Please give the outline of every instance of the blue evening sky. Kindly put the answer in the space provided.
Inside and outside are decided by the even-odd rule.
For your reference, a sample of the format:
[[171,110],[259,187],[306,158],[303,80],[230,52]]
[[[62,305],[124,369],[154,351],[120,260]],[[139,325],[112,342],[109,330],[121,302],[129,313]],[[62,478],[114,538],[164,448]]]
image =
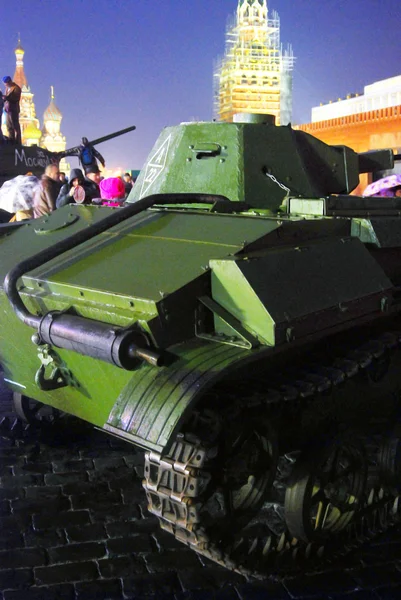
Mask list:
[[[56,102],[63,114],[62,131],[67,137],[67,146],[78,144],[82,135],[91,139],[131,125],[137,125],[137,131],[98,146],[110,167],[141,168],[162,127],[190,120],[211,120],[213,113],[213,62],[224,50],[227,18],[236,12],[237,0],[95,0],[2,0],[0,7],[2,34],[0,38],[0,75],[13,74],[15,67],[14,51],[19,31],[25,54],[25,72],[33,93],[38,116],[41,120],[49,99],[49,85],[55,86]],[[401,1],[396,0],[273,0],[268,3],[269,10],[277,10],[281,19],[281,41],[284,47],[290,42],[296,57],[293,96],[293,124],[309,122],[312,107],[352,92],[362,92],[365,85],[377,80],[401,74]]]

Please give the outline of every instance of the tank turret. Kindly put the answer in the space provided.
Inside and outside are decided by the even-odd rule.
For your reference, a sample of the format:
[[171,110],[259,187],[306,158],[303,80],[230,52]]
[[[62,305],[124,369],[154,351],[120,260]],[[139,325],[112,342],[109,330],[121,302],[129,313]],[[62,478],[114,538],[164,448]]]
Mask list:
[[277,128],[269,116],[239,116],[234,123],[185,123],[164,129],[148,157],[124,208],[71,204],[37,220],[0,226],[2,250],[0,304],[0,359],[20,417],[30,421],[45,407],[73,415],[144,450],[144,487],[150,512],[158,517],[161,527],[205,557],[245,575],[263,577],[284,568],[339,553],[399,521],[401,434],[398,426],[401,351],[399,287],[401,280],[401,198],[365,198],[349,195],[359,182],[359,173],[389,169],[394,161],[391,150],[359,154],[344,146],[329,146],[289,126]]
[[195,189],[200,193],[221,194],[224,189],[224,195],[233,202],[246,201],[252,207],[277,211],[285,198],[291,196],[312,198],[336,194],[348,194],[358,186],[360,173],[376,170],[383,165],[392,165],[392,156],[389,150],[359,154],[345,146],[330,146],[304,132],[295,130],[290,126],[276,127],[272,116],[239,114],[234,123],[184,123],[178,126],[165,128],[153,148],[148,161],[132,191],[129,201],[134,201],[146,195],[160,193],[190,193]]

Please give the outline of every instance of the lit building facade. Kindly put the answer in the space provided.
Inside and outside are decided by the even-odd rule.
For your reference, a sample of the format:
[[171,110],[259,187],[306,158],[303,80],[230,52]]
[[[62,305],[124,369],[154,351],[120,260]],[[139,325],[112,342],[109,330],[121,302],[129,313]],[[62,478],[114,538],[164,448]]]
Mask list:
[[[36,111],[33,99],[34,95],[31,90],[28,84],[24,68],[24,56],[25,52],[19,41],[15,50],[16,62],[16,66],[13,79],[21,88],[20,113],[19,119],[21,127],[22,140],[22,144],[26,146],[38,145],[51,151],[62,151],[66,149],[66,138],[62,134],[60,130],[61,128],[62,114],[55,104],[53,87],[51,87],[51,98],[50,103],[44,113],[44,124],[41,131],[39,119],[36,116]],[[4,123],[2,128],[4,135],[8,134]],[[69,166],[65,162],[64,166]]]
[[[401,153],[401,75],[384,80],[378,81],[365,87],[363,95],[354,95],[342,100],[317,107],[312,109],[312,122],[295,127],[313,135],[326,143],[336,145],[346,145],[358,152],[387,148],[393,149],[397,153]],[[371,180],[370,176],[361,175],[361,184],[354,193],[360,193]]]
[[232,122],[235,114],[245,112],[271,114],[275,116],[277,124],[287,125],[292,119],[292,72],[294,61],[292,50],[290,46],[283,52],[280,42],[280,22],[278,14],[274,10],[270,19],[268,15],[267,0],[239,0],[235,19],[227,26],[225,56],[216,62],[214,73],[214,118],[219,121]]
[[391,107],[401,105],[401,75],[384,80],[378,81],[364,87],[364,94],[349,94],[346,99],[340,99],[336,102],[330,102],[327,104],[312,108],[312,122],[322,121],[382,109]]

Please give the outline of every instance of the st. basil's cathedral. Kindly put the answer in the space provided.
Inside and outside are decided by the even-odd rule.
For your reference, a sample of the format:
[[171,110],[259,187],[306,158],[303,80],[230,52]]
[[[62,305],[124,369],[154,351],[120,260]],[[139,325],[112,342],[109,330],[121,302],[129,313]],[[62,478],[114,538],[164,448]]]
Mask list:
[[[36,115],[35,105],[33,99],[33,94],[27,80],[24,69],[24,50],[21,45],[19,40],[15,50],[16,62],[16,66],[13,79],[21,88],[20,115],[20,121],[22,136],[22,144],[26,146],[31,146],[36,145],[54,152],[62,151],[66,149],[66,138],[61,132],[61,128],[62,114],[55,103],[54,91],[51,85],[51,97],[50,102],[43,115],[43,126],[41,130],[39,120]],[[3,121],[2,126],[3,133],[7,136],[7,131]]]

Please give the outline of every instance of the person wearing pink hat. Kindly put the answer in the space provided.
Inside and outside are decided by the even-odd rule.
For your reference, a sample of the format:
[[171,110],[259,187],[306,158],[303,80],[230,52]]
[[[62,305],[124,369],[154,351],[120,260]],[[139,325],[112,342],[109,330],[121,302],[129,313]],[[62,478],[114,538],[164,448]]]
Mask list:
[[125,187],[123,182],[121,178],[117,177],[110,177],[102,180],[99,185],[101,197],[103,201],[102,204],[109,206],[121,206],[125,198]]

